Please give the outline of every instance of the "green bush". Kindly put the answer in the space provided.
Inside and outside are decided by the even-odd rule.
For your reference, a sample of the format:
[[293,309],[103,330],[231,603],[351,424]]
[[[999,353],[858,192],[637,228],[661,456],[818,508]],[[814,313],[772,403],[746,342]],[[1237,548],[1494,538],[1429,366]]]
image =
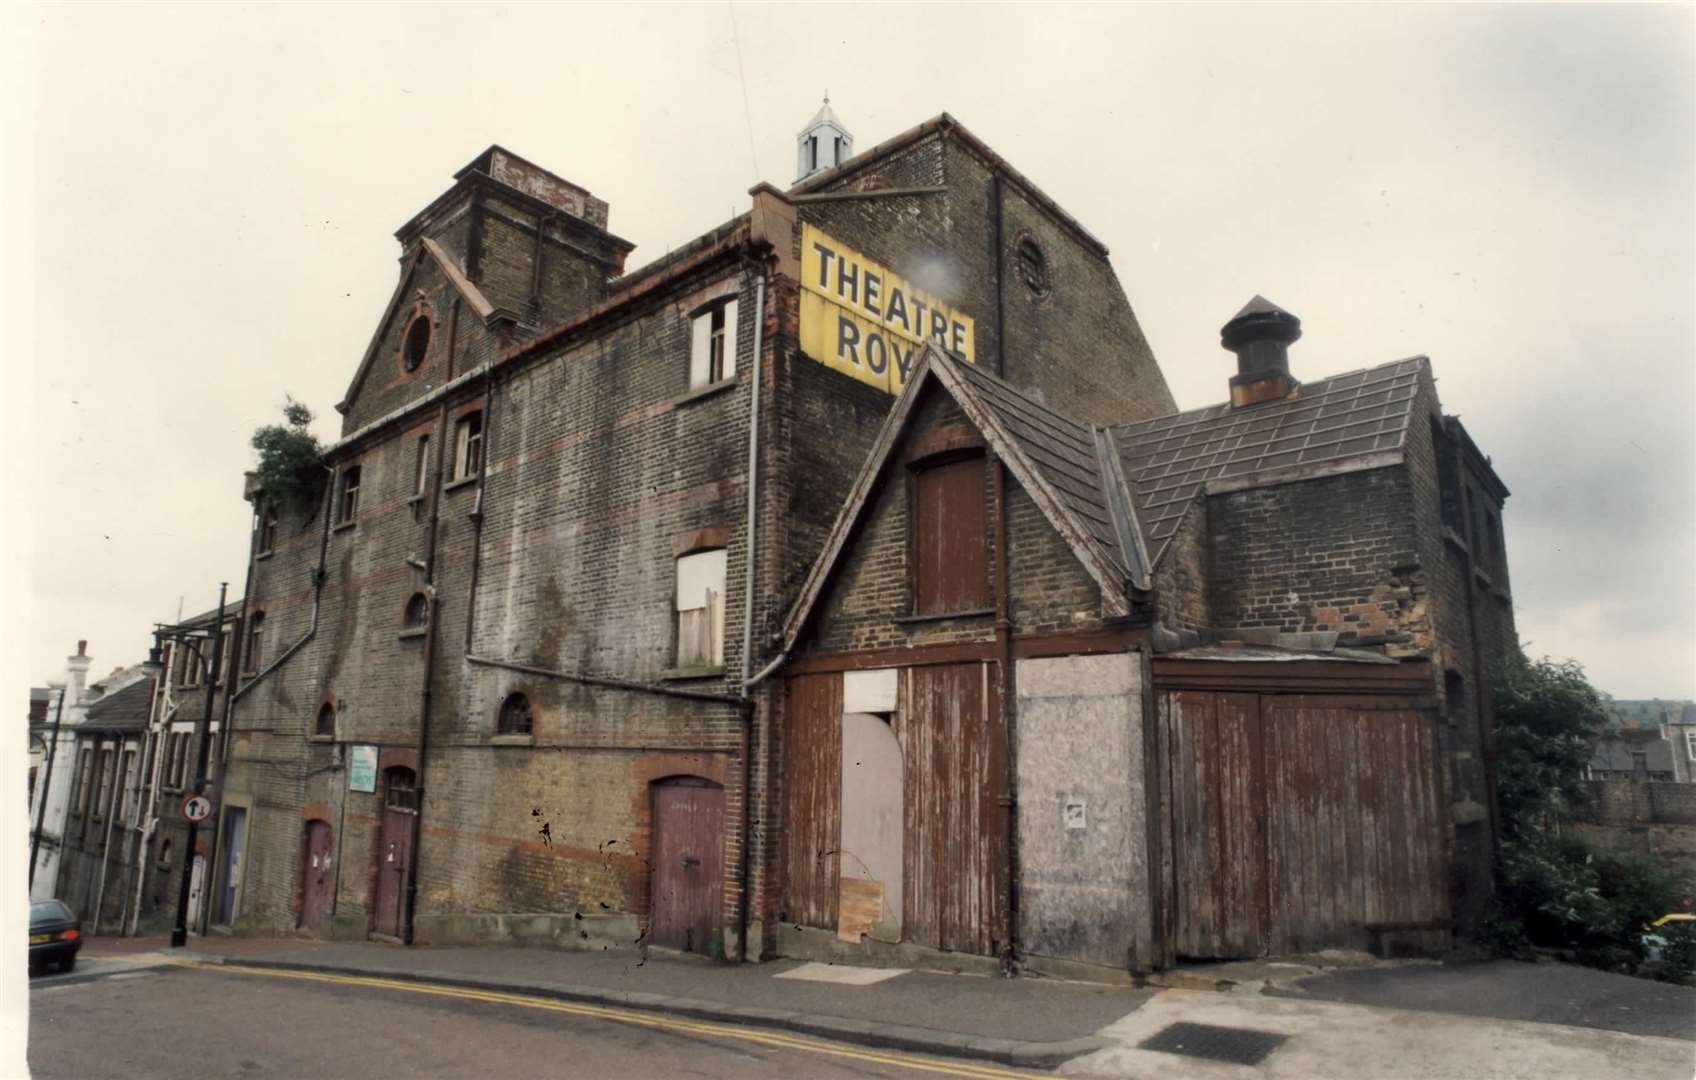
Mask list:
[[[1518,653],[1494,677],[1495,775],[1501,832],[1500,879],[1495,908],[1485,929],[1485,940],[1504,953],[1522,953],[1531,947],[1560,949],[1582,964],[1634,972],[1645,965],[1647,924],[1667,913],[1690,910],[1691,883],[1677,870],[1640,853],[1603,850],[1565,828],[1585,799],[1583,772],[1591,743],[1607,721],[1603,700],[1574,661],[1529,660]],[[1696,933],[1679,929],[1677,942],[1666,929],[1658,933],[1671,944],[1663,949],[1662,972],[1680,978],[1696,973]]]
[[289,512],[310,515],[322,493],[325,476],[323,461],[324,448],[308,429],[313,417],[309,408],[287,396],[283,411],[285,423],[264,426],[254,432],[250,442],[258,455],[254,486],[256,502],[267,502]]
[[[1502,883],[1491,934],[1499,948],[1517,953],[1529,945],[1564,950],[1581,963],[1613,970],[1636,970],[1646,964],[1647,950],[1643,937],[1653,919],[1686,907],[1686,888],[1679,872],[1640,853],[1602,851],[1580,836],[1534,833],[1520,835],[1504,843]],[[1670,975],[1687,976],[1696,972],[1696,935],[1688,946],[1681,937],[1674,947],[1663,951],[1663,963]],[[1679,930],[1659,932],[1671,942]]]

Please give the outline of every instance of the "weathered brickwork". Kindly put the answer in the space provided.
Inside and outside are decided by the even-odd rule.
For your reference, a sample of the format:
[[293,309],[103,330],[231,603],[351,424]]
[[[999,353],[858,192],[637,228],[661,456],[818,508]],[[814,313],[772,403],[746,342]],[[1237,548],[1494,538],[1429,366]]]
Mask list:
[[[993,371],[1000,356],[1005,379],[1052,407],[1086,422],[1116,423],[1169,413],[1176,408],[1132,309],[1101,247],[1041,207],[1021,182],[1002,174],[1000,259],[996,247],[996,167],[960,129],[945,124],[900,151],[853,171],[825,190],[864,190],[945,187],[940,193],[803,204],[801,218],[954,303],[976,321],[976,362]],[[1036,293],[1024,283],[1016,253],[1021,240],[1034,241],[1046,260],[1049,282],[1046,292]],[[1001,298],[1005,343],[997,337],[997,272],[1002,273]]]
[[[724,789],[721,926],[713,946],[734,954],[746,875],[751,952],[759,954],[772,915],[777,679],[737,701],[743,670],[758,671],[894,399],[798,354],[798,283],[780,269],[793,263],[800,230],[764,249],[744,215],[617,280],[627,247],[595,223],[558,213],[473,171],[404,228],[401,290],[344,405],[344,436],[322,507],[283,521],[274,550],[256,561],[249,610],[264,613],[265,665],[287,657],[238,702],[224,802],[249,811],[239,927],[272,930],[295,926],[302,916],[304,839],[310,821],[331,827],[337,858],[332,934],[383,932],[376,922],[390,769],[423,773],[416,911],[421,918],[510,914],[629,914],[644,927],[651,908],[652,783],[670,776],[700,777]],[[879,259],[941,258],[960,266],[981,328],[994,324],[994,253],[989,174],[982,161],[935,139],[890,157],[877,174],[891,187],[945,183],[976,209],[955,221],[954,196],[810,204],[805,211]],[[1107,262],[1093,255],[1065,276],[1113,317],[1074,339],[1065,312],[1021,326],[1036,360],[1021,377],[1066,394],[1118,394],[1120,415],[1161,411],[1171,403]],[[678,555],[720,545],[726,553],[723,671],[679,670],[675,600]],[[1033,504],[1015,489],[1008,512],[1013,559],[1032,558],[1031,590],[1014,604],[1034,626],[1074,625],[1071,606],[1101,602],[1082,570],[1056,569]],[[707,301],[737,298],[737,377],[702,392],[688,388],[691,319]],[[762,338],[754,609],[746,613],[750,434],[755,336]],[[456,423],[480,413],[484,464],[479,476],[456,480],[451,462]],[[377,792],[348,792],[348,746],[379,748]],[[430,347],[417,371],[406,373],[402,353],[408,323],[420,310],[433,320]],[[497,313],[487,320],[431,253],[418,254],[428,236]],[[515,692],[528,700],[533,724],[525,736],[497,731],[502,704]],[[337,483],[351,465],[360,468],[358,513],[342,521]],[[390,414],[488,363],[492,370],[397,418]],[[1123,371],[1081,370],[1112,333]],[[414,596],[428,600],[428,634],[403,621]],[[322,706],[334,708],[334,735],[312,733]],[[430,448],[421,485],[418,445],[427,436]],[[902,641],[947,638],[921,627]],[[743,629],[752,623],[752,656],[743,657]],[[1056,231],[1051,258],[1072,239]],[[428,709],[428,750],[418,751]]]

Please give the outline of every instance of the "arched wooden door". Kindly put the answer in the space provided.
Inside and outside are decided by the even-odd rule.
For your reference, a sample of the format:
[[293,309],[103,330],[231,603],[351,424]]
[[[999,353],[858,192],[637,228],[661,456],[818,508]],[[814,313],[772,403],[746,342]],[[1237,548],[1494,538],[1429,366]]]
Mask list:
[[417,812],[417,796],[415,774],[409,769],[398,767],[385,771],[383,825],[377,854],[375,914],[373,932],[390,937],[403,937],[405,900],[408,884],[414,819]]
[[674,777],[653,784],[653,843],[649,939],[654,945],[701,953],[710,952],[714,928],[720,924],[721,893],[724,789],[698,777]]
[[308,821],[303,846],[301,928],[315,932],[323,932],[328,926],[331,914],[334,885],[332,839],[332,830],[327,822],[320,820]]

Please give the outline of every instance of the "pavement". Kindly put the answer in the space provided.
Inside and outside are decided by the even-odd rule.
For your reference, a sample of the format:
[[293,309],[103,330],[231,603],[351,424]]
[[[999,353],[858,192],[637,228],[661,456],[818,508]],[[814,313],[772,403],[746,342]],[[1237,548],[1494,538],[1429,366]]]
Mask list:
[[[421,983],[721,1022],[891,1050],[1060,1071],[1075,1076],[1301,1077],[1305,1080],[1386,1076],[1586,1078],[1611,1075],[1687,1080],[1696,1073],[1696,990],[1562,965],[1425,963],[1324,968],[1274,962],[1261,967],[1276,978],[1247,978],[1261,969],[1172,974],[1165,987],[1186,986],[1186,977],[1226,989],[1122,988],[1038,978],[1015,979],[786,961],[736,966],[658,951],[576,952],[533,947],[403,947],[383,944],[213,937],[194,939],[187,950],[167,950],[160,940],[90,941],[76,975],[97,959],[141,968],[185,957],[238,970],[319,973]],[[1239,1053],[1244,1035],[1271,1047],[1253,1064],[1227,1064],[1205,1055]]]

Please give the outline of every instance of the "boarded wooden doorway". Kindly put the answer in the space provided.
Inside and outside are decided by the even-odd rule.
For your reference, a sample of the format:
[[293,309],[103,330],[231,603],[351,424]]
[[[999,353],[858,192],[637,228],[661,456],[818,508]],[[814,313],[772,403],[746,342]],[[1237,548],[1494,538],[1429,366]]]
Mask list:
[[708,781],[691,777],[673,777],[653,784],[653,838],[650,939],[655,945],[698,953],[712,952],[713,929],[720,924],[724,789]]
[[788,923],[834,930],[837,921],[843,692],[843,678],[840,672],[794,676],[788,679],[782,731],[783,749],[781,859],[783,878],[781,917]]
[[1371,946],[1372,926],[1438,926],[1449,919],[1446,823],[1440,800],[1433,715],[1398,696],[1164,690],[1158,695],[1163,799],[1169,822],[1166,873],[1171,904],[1168,934],[1176,956],[1234,958]]
[[898,732],[904,763],[904,809],[905,825],[903,921],[905,940],[925,947],[996,956],[1006,933],[1007,839],[1006,745],[993,666],[982,662],[908,668]]
[[329,924],[333,887],[331,829],[329,823],[319,820],[308,821],[304,841],[302,873],[303,881],[301,927],[311,932],[323,932]]
[[410,871],[414,821],[417,811],[416,775],[410,769],[395,767],[384,773],[384,810],[381,837],[377,854],[376,897],[373,932],[387,937],[400,938],[404,933],[405,903]]

